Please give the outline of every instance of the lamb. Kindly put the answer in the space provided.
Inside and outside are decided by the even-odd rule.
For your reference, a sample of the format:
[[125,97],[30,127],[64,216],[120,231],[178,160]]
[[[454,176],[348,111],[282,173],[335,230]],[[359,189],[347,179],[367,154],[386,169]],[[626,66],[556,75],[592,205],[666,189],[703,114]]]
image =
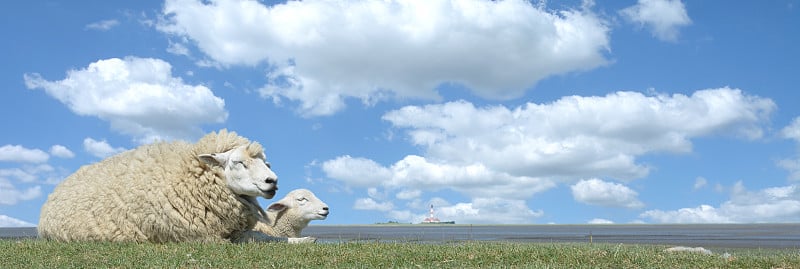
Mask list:
[[[266,214],[258,204],[257,197],[272,199],[276,193],[278,177],[271,169],[260,144],[223,129],[216,133],[209,133],[193,145],[183,141],[154,143],[121,153],[96,163],[84,166],[61,182],[49,196],[42,208],[38,228],[39,237],[50,240],[71,241],[153,242],[157,243],[194,241],[215,242],[272,241],[279,240],[251,230],[256,222]],[[316,241],[312,238],[284,239],[290,242],[303,242]]]
[[253,229],[271,236],[295,238],[300,236],[301,231],[308,225],[311,220],[322,220],[326,219],[329,212],[328,205],[319,199],[310,191],[306,189],[298,189],[290,192],[282,199],[273,203],[268,207],[266,219],[259,220]]

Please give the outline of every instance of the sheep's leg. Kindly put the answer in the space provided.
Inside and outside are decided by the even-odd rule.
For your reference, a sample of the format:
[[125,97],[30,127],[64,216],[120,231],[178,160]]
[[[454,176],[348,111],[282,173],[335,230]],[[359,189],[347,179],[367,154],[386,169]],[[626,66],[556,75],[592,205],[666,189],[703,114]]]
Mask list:
[[261,232],[251,230],[242,233],[235,237],[231,238],[231,241],[235,243],[260,242],[287,242],[291,244],[302,243],[314,243],[317,239],[313,237],[302,237],[296,238],[278,237],[270,236]]
[[290,238],[286,238],[288,239],[288,243],[292,244],[303,243],[314,243],[318,240],[316,238],[307,236],[306,237]]

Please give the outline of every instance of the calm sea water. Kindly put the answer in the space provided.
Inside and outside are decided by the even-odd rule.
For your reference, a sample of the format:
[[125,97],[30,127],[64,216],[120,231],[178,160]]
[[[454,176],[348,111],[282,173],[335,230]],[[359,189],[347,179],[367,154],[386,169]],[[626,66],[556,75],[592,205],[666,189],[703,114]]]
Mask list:
[[[800,249],[800,224],[700,224],[654,225],[650,224],[634,225],[621,224],[603,225],[458,225],[436,224],[418,224],[416,225],[311,225],[303,231],[303,236],[314,236],[322,243],[364,241],[436,243],[458,241],[501,241],[524,242],[587,242],[653,244],[731,248],[743,247],[752,248],[783,248]],[[0,238],[36,238],[35,228],[0,228]]]
[[355,240],[437,242],[455,241],[502,241],[525,242],[591,242],[653,244],[658,244],[711,247],[800,248],[800,224],[730,224],[630,225],[615,224],[609,225],[426,225],[375,225],[353,226],[310,226],[303,231],[303,235],[313,236],[325,242],[329,241],[333,242]]

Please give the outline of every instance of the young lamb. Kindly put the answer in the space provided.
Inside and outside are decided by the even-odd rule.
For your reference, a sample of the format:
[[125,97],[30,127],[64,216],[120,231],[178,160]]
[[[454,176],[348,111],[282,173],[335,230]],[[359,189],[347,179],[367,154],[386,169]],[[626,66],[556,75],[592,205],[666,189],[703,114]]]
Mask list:
[[[273,198],[277,189],[277,177],[267,162],[261,145],[226,130],[206,135],[193,145],[182,141],[155,143],[124,152],[93,164],[84,166],[61,182],[49,196],[42,208],[38,228],[40,238],[62,241],[181,242],[188,241],[232,242],[281,240],[251,231],[256,222],[266,214],[258,204],[257,197]],[[314,238],[303,238],[293,242],[314,242]]]
[[313,220],[325,220],[329,212],[328,205],[316,197],[311,191],[304,189],[298,189],[290,192],[282,199],[273,203],[268,207],[266,219],[259,220],[254,229],[255,230],[272,236],[293,238],[300,236],[302,230]]

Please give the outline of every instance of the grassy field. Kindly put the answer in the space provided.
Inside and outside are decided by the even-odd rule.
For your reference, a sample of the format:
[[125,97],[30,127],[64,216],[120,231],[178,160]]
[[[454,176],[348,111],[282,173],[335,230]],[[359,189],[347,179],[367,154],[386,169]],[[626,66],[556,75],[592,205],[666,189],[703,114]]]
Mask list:
[[730,257],[692,253],[665,253],[666,246],[650,245],[568,243],[530,243],[464,242],[435,244],[362,242],[288,245],[290,244],[214,244],[194,243],[160,244],[108,243],[62,243],[37,240],[0,240],[0,268],[500,268],[746,268],[800,268],[800,252],[796,249],[738,249],[730,252]]

